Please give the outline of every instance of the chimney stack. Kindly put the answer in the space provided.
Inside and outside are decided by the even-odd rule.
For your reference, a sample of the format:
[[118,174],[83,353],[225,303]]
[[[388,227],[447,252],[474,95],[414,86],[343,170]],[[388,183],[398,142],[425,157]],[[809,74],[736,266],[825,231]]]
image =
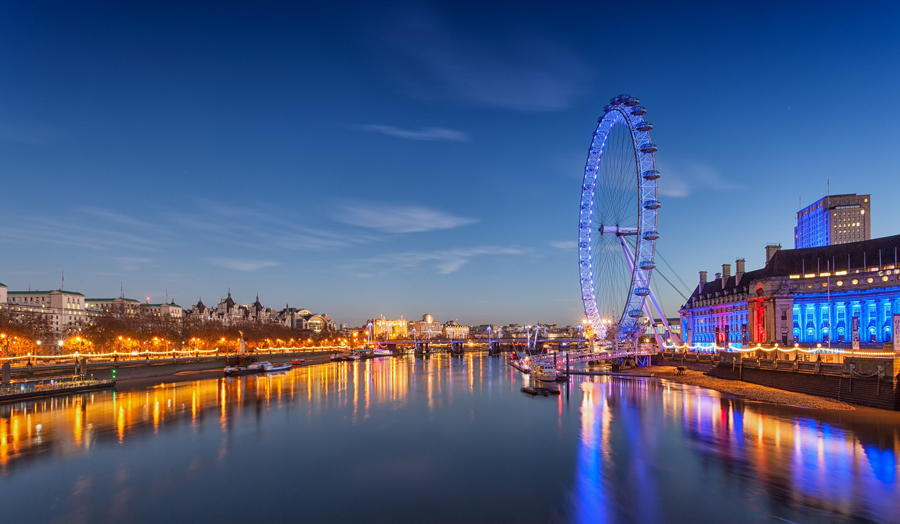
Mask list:
[[717,280],[721,279],[721,273],[717,273],[719,272],[715,273],[715,279]]
[[745,259],[741,258],[735,261],[736,268],[735,277],[736,281],[736,285],[738,284],[742,277],[745,272]]
[[700,271],[699,273],[700,277],[700,281],[698,293],[702,294],[703,290],[703,287],[706,285],[707,281],[707,271]]
[[770,244],[766,246],[766,264],[768,264],[770,260],[774,257],[775,253],[781,249],[781,244]]
[[731,275],[730,270],[731,272],[731,264],[723,264],[722,267],[722,274],[723,278],[727,280]]

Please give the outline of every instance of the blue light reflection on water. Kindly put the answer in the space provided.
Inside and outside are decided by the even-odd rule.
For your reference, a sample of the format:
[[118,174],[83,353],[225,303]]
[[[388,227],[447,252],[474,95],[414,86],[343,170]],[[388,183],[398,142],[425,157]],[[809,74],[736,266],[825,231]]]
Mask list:
[[[653,449],[646,431],[635,434],[629,420],[635,411],[653,411],[654,401],[645,398],[642,406],[626,406],[627,394],[612,411],[604,396],[606,383],[582,383],[582,428],[576,472],[576,522],[677,522],[697,519],[704,521],[756,522],[770,518],[798,522],[855,521],[900,522],[896,476],[897,414],[873,411],[862,413],[827,413],[741,401],[707,390],[668,383],[662,394],[665,413],[679,416],[682,428],[661,440],[679,439],[678,449]],[[724,478],[738,479],[740,497],[726,501],[720,495],[728,486],[712,484],[693,492],[693,500],[681,506],[669,504],[660,492],[679,491],[677,483],[706,483]],[[634,475],[626,482],[611,482],[611,472],[622,467],[616,461],[656,461],[658,467],[653,475]],[[624,457],[611,452],[610,440],[618,428],[628,434],[632,442],[643,446],[639,452]],[[676,455],[694,455],[686,466],[682,462],[667,467]],[[841,426],[851,427],[860,420],[858,433]],[[814,417],[832,418],[838,422],[826,422]],[[863,442],[873,439],[880,441],[880,445]],[[634,463],[631,469],[640,472]]]

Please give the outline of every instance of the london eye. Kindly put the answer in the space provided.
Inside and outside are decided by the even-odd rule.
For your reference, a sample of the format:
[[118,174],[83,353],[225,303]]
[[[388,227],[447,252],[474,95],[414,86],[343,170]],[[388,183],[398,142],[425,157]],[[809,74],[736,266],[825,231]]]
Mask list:
[[650,285],[655,263],[656,242],[658,238],[657,216],[660,205],[657,195],[657,181],[660,175],[655,166],[656,146],[649,135],[653,125],[643,119],[646,111],[637,98],[627,95],[618,95],[606,106],[593,136],[584,172],[579,213],[579,275],[586,320],[601,340],[611,332],[619,342],[635,341],[648,321],[653,319],[651,307],[665,320]]

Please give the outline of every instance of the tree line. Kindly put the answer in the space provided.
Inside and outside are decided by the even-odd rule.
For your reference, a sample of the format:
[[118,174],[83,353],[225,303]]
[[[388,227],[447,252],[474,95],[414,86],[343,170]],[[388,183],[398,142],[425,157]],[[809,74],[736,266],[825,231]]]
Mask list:
[[66,329],[61,335],[54,331],[47,316],[39,314],[22,314],[3,307],[0,311],[0,350],[3,356],[19,356],[29,354],[49,355],[75,353],[97,353],[141,351],[206,350],[218,348],[223,351],[237,351],[241,334],[247,348],[294,347],[335,343],[339,333],[326,331],[318,333],[311,330],[296,330],[277,323],[256,321],[245,319],[229,324],[203,320],[189,315],[182,319],[144,314],[127,315],[111,310],[93,318],[84,326]]

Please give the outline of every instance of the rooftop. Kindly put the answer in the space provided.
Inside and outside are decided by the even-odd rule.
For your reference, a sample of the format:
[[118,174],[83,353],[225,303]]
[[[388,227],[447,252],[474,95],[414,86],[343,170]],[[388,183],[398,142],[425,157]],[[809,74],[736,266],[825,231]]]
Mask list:
[[690,297],[689,301],[697,296],[745,288],[753,280],[772,277],[785,277],[815,273],[844,271],[871,270],[879,269],[886,265],[900,266],[900,235],[897,235],[850,243],[801,249],[782,249],[776,252],[764,268],[744,273],[738,282],[733,274],[726,280],[723,287],[722,278],[709,280],[701,291],[699,284]]
[[149,303],[145,303],[140,305],[147,307],[159,307],[163,306],[178,307],[182,307],[178,305],[173,303],[155,303],[153,304]]
[[36,290],[34,291],[9,291],[7,295],[25,295],[46,294],[59,293],[63,294],[81,296],[85,296],[81,293],[71,291],[61,290],[56,290],[40,291]]

